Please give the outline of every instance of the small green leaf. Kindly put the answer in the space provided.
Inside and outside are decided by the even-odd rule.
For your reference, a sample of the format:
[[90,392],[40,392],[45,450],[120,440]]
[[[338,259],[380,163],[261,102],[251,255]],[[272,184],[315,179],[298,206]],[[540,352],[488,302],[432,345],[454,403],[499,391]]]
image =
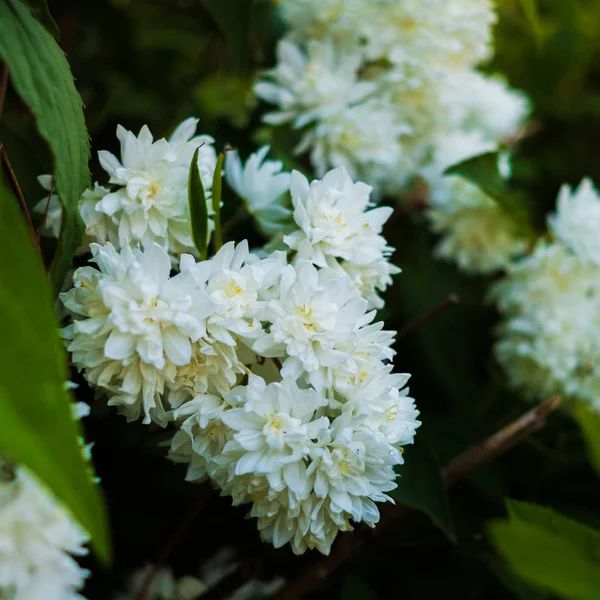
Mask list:
[[82,193],[90,184],[90,174],[88,164],[90,153],[89,139],[85,123],[82,100],[77,90],[65,55],[52,37],[20,0],[0,0],[0,57],[8,64],[14,88],[35,115],[39,132],[51,148],[55,162],[56,190],[60,197],[63,207],[63,221],[59,241],[50,276],[57,291],[61,287],[74,255],[83,238],[83,225],[78,210],[78,203]]
[[600,475],[600,415],[589,407],[581,403],[577,403],[573,408],[574,415],[580,426],[587,446],[590,461]]
[[405,463],[399,467],[398,487],[390,493],[395,500],[427,514],[435,525],[441,529],[452,541],[456,541],[456,535],[447,495],[440,474],[440,468],[429,446],[423,436],[417,435],[415,445],[405,447],[404,452]]
[[221,152],[218,157],[213,177],[212,188],[212,204],[214,224],[214,248],[216,253],[222,246],[223,244],[223,238],[221,222],[221,214],[222,182],[222,173],[225,154]]
[[72,403],[64,385],[68,378],[67,361],[58,333],[58,325],[53,309],[53,297],[40,260],[34,249],[15,199],[0,184],[0,270],[2,277],[0,292],[0,412],[0,447],[7,456],[30,469],[69,509],[91,536],[98,555],[106,561],[110,555],[109,535],[104,506],[98,487],[91,481],[78,439],[82,431],[71,415]]
[[526,503],[509,500],[507,504],[509,516],[508,520],[492,522],[489,528],[492,539],[498,551],[507,561],[514,572],[530,584],[570,600],[592,600],[600,597],[600,532],[578,522],[567,518],[547,508]]
[[542,29],[537,6],[537,0],[519,0],[521,7],[530,27],[534,39],[538,49],[542,46],[543,40],[543,36]]
[[239,72],[243,71],[246,65],[246,59],[248,54],[247,47],[251,16],[254,0],[202,0],[202,4],[212,17],[226,38],[234,65]]
[[60,31],[49,10],[47,0],[25,0],[25,2],[29,7],[33,14],[37,19],[48,31],[56,40],[60,40]]
[[502,177],[498,168],[498,152],[487,152],[467,159],[453,165],[446,169],[445,175],[458,175],[468,180],[497,202],[502,203],[504,197],[508,195],[509,191],[507,183]]
[[532,230],[531,219],[525,198],[511,189],[508,183],[501,174],[499,167],[500,156],[499,152],[487,152],[464,160],[447,168],[444,174],[449,175],[459,175],[477,187],[499,205],[511,218],[522,235],[532,237]]
[[206,260],[209,234],[208,213],[206,196],[199,170],[198,163],[198,158],[199,148],[197,148],[193,156],[190,167],[188,183],[188,199],[191,219],[193,239],[201,260]]
[[341,600],[378,600],[378,596],[372,588],[361,578],[355,575],[351,574],[346,576],[344,582],[341,594]]

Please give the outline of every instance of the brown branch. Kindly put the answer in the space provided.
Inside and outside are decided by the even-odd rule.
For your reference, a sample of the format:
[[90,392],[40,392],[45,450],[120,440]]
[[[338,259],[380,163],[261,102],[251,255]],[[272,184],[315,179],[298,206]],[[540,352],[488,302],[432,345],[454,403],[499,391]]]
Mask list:
[[456,305],[459,301],[459,297],[455,295],[451,295],[443,301],[422,314],[413,319],[399,331],[396,337],[396,341],[411,333],[426,322],[436,316],[441,312],[451,306]]
[[[482,465],[492,460],[543,427],[547,416],[559,406],[561,398],[555,397],[537,406],[491,436],[481,443],[475,445],[449,463],[442,473],[445,486],[450,487]],[[333,548],[333,552],[309,567],[298,576],[292,579],[272,600],[297,600],[317,587],[323,582],[340,566],[355,555],[374,538],[382,533],[389,524],[411,511],[408,507],[400,505],[387,505],[382,508],[380,522],[373,530],[362,526],[355,533],[341,535]]]
[[171,536],[167,539],[160,552],[156,560],[141,586],[140,590],[134,600],[146,600],[151,589],[152,584],[161,569],[175,548],[184,537],[196,520],[211,494],[211,489],[205,486],[200,495],[198,501],[194,503]]
[[476,469],[494,459],[539,430],[544,426],[546,417],[558,407],[561,401],[560,397],[555,396],[535,407],[484,441],[470,448],[467,452],[452,460],[443,470],[443,479],[445,484],[448,488],[471,473]]
[[7,92],[9,75],[9,66],[5,63],[0,63],[1,72],[0,79],[0,119],[1,119],[5,102]]
[[0,142],[0,161],[2,164],[20,205],[28,226],[36,249],[40,257],[42,257],[42,253],[38,241],[36,233],[26,201],[22,192],[15,173],[10,162],[3,144]]

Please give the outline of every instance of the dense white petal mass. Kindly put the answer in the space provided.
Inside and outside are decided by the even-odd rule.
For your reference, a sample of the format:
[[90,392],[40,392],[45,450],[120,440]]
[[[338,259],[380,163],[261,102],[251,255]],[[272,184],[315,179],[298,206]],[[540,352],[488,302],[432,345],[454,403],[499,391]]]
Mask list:
[[561,190],[558,199],[558,205],[556,215],[550,219],[550,227],[559,240],[584,260],[588,260],[600,265],[600,196],[594,187],[590,179],[584,179],[576,190],[572,190],[569,186],[565,185]]
[[394,194],[405,189],[412,175],[427,163],[435,147],[435,138],[455,129],[478,130],[494,143],[515,136],[528,110],[528,103],[522,95],[511,90],[500,80],[477,73],[476,66],[491,55],[491,28],[497,18],[490,0],[298,0],[282,0],[278,4],[282,17],[289,27],[288,33],[280,42],[276,65],[255,88],[257,95],[278,108],[264,116],[265,123],[274,124],[289,122],[303,133],[296,152],[309,151],[317,175],[321,176],[331,167],[344,166],[352,175],[365,181],[381,192]]
[[383,304],[377,293],[384,291],[391,282],[391,276],[401,271],[387,260],[393,251],[381,234],[383,226],[392,213],[392,209],[388,207],[373,208],[370,199],[371,187],[361,182],[354,183],[346,170],[341,166],[326,173],[322,180],[309,181],[297,171],[292,172],[291,192],[294,209],[293,217],[299,229],[284,237],[284,242],[297,253],[297,260],[308,260],[320,267],[329,267],[340,272],[340,276],[348,275],[354,287],[368,302],[370,307],[380,308]]
[[281,233],[290,228],[291,212],[286,203],[287,194],[290,187],[290,174],[282,171],[283,166],[281,161],[265,160],[269,150],[269,146],[263,146],[249,157],[243,166],[237,152],[227,152],[225,159],[225,173],[227,181],[234,191],[244,200],[246,209],[254,218],[262,233],[270,238]]
[[399,446],[411,443],[419,423],[413,401],[402,388],[409,376],[389,374],[391,369],[383,367],[383,372],[358,387],[348,400],[339,395],[335,401],[313,388],[298,385],[293,378],[285,377],[281,382],[267,383],[261,378],[251,374],[247,384],[235,388],[221,399],[207,396],[198,398],[176,411],[176,417],[184,419],[181,428],[172,441],[171,459],[188,463],[188,479],[193,481],[211,478],[224,495],[231,495],[234,504],[252,503],[250,515],[257,518],[261,537],[279,547],[289,542],[297,555],[315,547],[327,555],[338,532],[352,529],[351,521],[375,525],[380,516],[375,503],[389,500],[387,493],[396,487],[394,467],[403,462]]
[[142,411],[146,423],[152,418],[159,419],[163,409],[161,397],[166,384],[174,381],[179,367],[189,364],[192,358],[193,345],[206,336],[206,321],[214,306],[206,291],[191,275],[183,273],[170,278],[171,265],[168,253],[156,244],[143,251],[133,250],[126,246],[119,253],[109,244],[102,246],[92,244],[91,251],[98,268],[82,267],[73,276],[74,288],[60,296],[63,303],[76,317],[74,323],[64,330],[64,337],[69,340],[68,348],[72,353],[73,362],[81,370],[88,381],[109,394],[109,404],[118,406],[131,419],[137,419]]
[[148,127],[144,126],[136,136],[119,125],[117,133],[121,148],[121,159],[106,151],[99,151],[100,164],[110,176],[109,183],[118,187],[97,202],[93,208],[97,212],[110,218],[111,228],[104,236],[98,236],[97,241],[118,241],[119,246],[142,244],[148,246],[157,243],[171,253],[194,252],[194,247],[191,232],[187,194],[187,184],[190,165],[195,150],[199,147],[198,164],[204,188],[210,190],[216,163],[216,154],[212,144],[214,139],[205,135],[194,136],[198,119],[188,119],[179,125],[168,141],[164,139],[155,141]]
[[[91,243],[92,264],[75,270],[72,288],[60,298],[75,320],[62,331],[74,363],[88,381],[129,419],[175,426],[168,458],[187,465],[187,481],[209,481],[235,505],[248,504],[263,538],[278,547],[288,543],[297,554],[313,548],[327,554],[337,534],[362,521],[373,527],[380,517],[376,503],[392,500],[387,494],[397,485],[395,467],[403,463],[400,447],[413,442],[419,415],[405,385],[409,375],[393,374],[394,334],[373,319],[384,303],[380,296],[399,269],[387,261],[392,251],[381,232],[392,208],[371,208],[371,186],[353,181],[343,166],[326,173],[322,180],[310,182],[298,172],[284,173],[279,162],[265,160],[269,148],[263,147],[244,164],[232,153],[225,164],[230,185],[246,201],[246,208],[269,235],[288,220],[289,232],[282,241],[286,251],[250,251],[247,241],[226,243],[210,258],[199,262],[190,254],[182,254],[175,267],[173,246],[127,235],[127,244],[118,236],[130,225],[127,210],[115,209],[109,223],[118,224],[117,240],[99,205],[105,208],[130,189],[129,170],[147,170],[182,153],[189,153],[195,122],[184,122],[168,141],[154,142],[146,129],[137,137],[121,130],[123,162],[104,154],[102,162],[120,188],[116,191],[89,190],[80,203],[90,234],[106,243]],[[186,593],[199,593],[198,580],[188,579],[184,590],[169,572],[161,572],[149,595],[187,598]],[[290,191],[293,214],[281,201]],[[146,194],[138,180],[135,194]]]
[[89,572],[80,567],[73,556],[88,554],[85,545],[89,538],[68,512],[34,476],[23,467],[18,467],[12,475],[4,471],[0,462],[0,597],[9,600],[85,600],[79,593]]
[[[593,216],[578,203],[598,200],[588,182],[584,181],[577,194],[585,193],[578,199],[564,187],[559,196],[559,210],[550,220],[558,237],[553,241],[540,241],[530,256],[512,265],[506,278],[493,289],[492,297],[496,300],[504,319],[499,331],[499,339],[495,347],[497,358],[504,367],[512,383],[537,399],[544,399],[553,394],[557,394],[589,403],[594,409],[600,411],[600,342],[596,334],[600,321],[600,267],[585,240],[584,232]],[[581,231],[582,238],[569,236],[576,231]]]

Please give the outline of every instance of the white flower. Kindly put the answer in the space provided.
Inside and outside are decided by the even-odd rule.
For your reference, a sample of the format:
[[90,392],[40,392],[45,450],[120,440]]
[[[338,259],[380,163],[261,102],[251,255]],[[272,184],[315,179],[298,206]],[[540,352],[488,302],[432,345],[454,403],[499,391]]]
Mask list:
[[523,93],[512,89],[499,77],[488,76],[471,69],[456,70],[441,90],[441,103],[446,113],[452,128],[461,129],[466,132],[476,132],[496,142],[515,136],[525,120],[530,110],[529,102]]
[[493,294],[504,317],[495,349],[496,356],[505,369],[512,384],[522,389],[529,395],[541,400],[555,394],[588,402],[595,410],[600,411],[600,344],[597,334],[600,323],[600,270],[596,263],[583,260],[559,243],[539,242],[531,256],[511,265],[507,278],[494,288]]
[[86,227],[85,231],[86,239],[84,242],[87,251],[90,243],[94,242],[103,244],[109,242],[118,247],[119,243],[118,229],[114,226],[112,218],[108,215],[101,211],[97,210],[97,206],[111,191],[95,182],[94,188],[86,189],[83,193],[79,202],[79,211]]
[[392,253],[384,238],[380,235],[383,225],[392,213],[392,209],[388,207],[367,210],[370,204],[369,196],[372,188],[361,182],[354,183],[343,167],[328,172],[321,181],[316,180],[309,183],[307,179],[297,171],[292,172],[291,192],[294,209],[294,218],[300,230],[284,237],[285,243],[291,248],[298,251],[299,259],[309,259],[319,266],[326,266],[328,256],[342,259],[363,265],[370,264]]
[[170,262],[168,254],[156,244],[144,252],[126,247],[119,253],[109,244],[103,247],[92,243],[92,255],[99,268],[84,267],[77,270],[73,276],[74,288],[61,296],[64,305],[79,318],[64,331],[73,360],[89,382],[107,391],[110,395],[109,404],[119,406],[129,419],[136,419],[143,409],[145,423],[152,418],[159,419],[163,408],[161,398],[165,383],[173,381],[178,367],[186,365],[192,360],[192,344],[206,335],[206,319],[213,309],[213,303],[191,275],[183,273],[170,278]]
[[152,574],[152,581],[144,596],[145,600],[196,600],[209,588],[197,577],[186,576],[176,579],[172,572],[169,568],[158,568],[149,564],[138,570],[131,576],[128,587],[128,593],[116,595],[115,600],[134,600],[138,597],[151,572]]
[[252,502],[250,516],[258,517],[258,527],[263,539],[279,547],[289,542],[294,552],[300,554],[314,547],[327,554],[338,532],[352,530],[351,520],[374,526],[380,517],[375,502],[388,501],[387,492],[396,487],[394,466],[403,463],[398,445],[411,443],[419,423],[413,401],[402,388],[408,377],[404,375],[392,375],[387,367],[361,385],[347,402],[333,407],[327,398],[313,389],[300,387],[290,378],[267,384],[260,377],[250,376],[248,384],[237,387],[221,399],[214,397],[200,397],[177,410],[177,416],[184,418],[181,431],[175,435],[171,449],[171,459],[189,463],[187,479],[204,480],[208,474],[225,495],[231,495],[235,504]]
[[181,274],[191,277],[198,285],[203,287],[212,306],[212,312],[207,318],[205,335],[193,347],[190,361],[177,367],[174,383],[168,383],[171,391],[169,400],[173,406],[178,406],[195,394],[215,393],[224,394],[235,384],[239,375],[248,372],[238,355],[245,354],[245,362],[252,362],[254,355],[247,346],[263,333],[259,318],[264,303],[260,298],[264,290],[276,284],[285,263],[285,254],[277,252],[263,259],[258,259],[249,254],[247,240],[235,246],[232,241],[224,245],[211,260],[197,263],[188,255],[181,258]]
[[583,259],[592,261],[600,265],[600,197],[590,179],[584,179],[576,190],[572,190],[569,186],[565,185],[560,190],[556,215],[549,219],[550,228],[562,243]]
[[269,81],[263,81],[256,84],[255,93],[264,100],[278,105],[279,111],[264,115],[265,123],[276,124],[291,121],[295,128],[301,128],[315,120],[333,116],[372,93],[376,87],[374,83],[365,81],[358,81],[357,74],[361,61],[360,55],[346,52],[337,52],[332,42],[328,40],[308,42],[306,55],[292,40],[281,40],[277,46],[278,66],[267,74]]
[[409,390],[404,387],[410,376],[406,374],[391,373],[392,365],[386,365],[358,375],[360,384],[352,389],[347,400],[345,410],[351,411],[355,417],[366,417],[362,425],[377,436],[382,436],[386,443],[396,446],[412,444],[415,433],[420,423],[417,419],[419,413],[412,398],[408,396]]
[[[368,301],[368,309],[374,308],[378,309],[383,308],[384,302],[377,292],[384,292],[392,283],[392,276],[400,273],[401,269],[389,262],[387,258],[381,257],[380,259],[368,264],[362,264],[345,261],[339,265],[349,277],[354,287],[362,297]],[[333,262],[329,261],[330,267]]]
[[[118,243],[118,237],[112,229],[110,217],[96,210],[96,205],[111,191],[95,182],[93,189],[85,189],[79,201],[79,210],[86,227],[85,238],[77,253],[83,253],[88,251],[89,242],[105,242]],[[34,211],[42,215],[43,221],[42,233],[48,236],[58,238],[60,231],[62,219],[62,206],[58,194],[54,193],[49,197],[44,198],[34,207]],[[40,175],[37,180],[43,188],[49,191],[53,189],[51,175]]]
[[486,274],[505,268],[512,259],[524,253],[527,244],[512,216],[475,186],[463,180],[454,177],[453,192],[459,200],[455,203],[442,205],[430,211],[429,215],[433,231],[444,235],[436,249],[437,256],[456,263],[458,267],[468,273],[477,273]]
[[98,152],[100,163],[110,176],[110,183],[119,186],[117,190],[107,195],[95,205],[95,209],[111,218],[113,235],[117,235],[120,246],[141,244],[147,246],[157,242],[166,250],[175,253],[186,251],[193,252],[194,246],[192,238],[187,193],[187,184],[190,165],[195,149],[200,148],[198,161],[201,177],[206,190],[210,190],[216,162],[216,156],[210,136],[194,136],[198,119],[188,119],[179,126],[168,140],[162,139],[155,142],[147,126],[143,127],[137,137],[132,133],[119,126],[116,132],[121,144],[121,161],[107,151]]
[[285,379],[281,382],[266,385],[262,378],[251,376],[247,385],[236,388],[229,394],[235,399],[229,403],[241,406],[222,413],[221,420],[234,431],[233,438],[224,448],[224,454],[231,452],[236,455],[235,476],[256,473],[266,475],[271,488],[281,491],[285,485],[300,495],[307,482],[306,470],[303,460],[309,453],[310,440],[318,438],[329,425],[329,420],[325,417],[314,419],[316,410],[327,405],[327,398],[312,389],[299,389],[294,380]]
[[48,195],[37,203],[33,209],[35,213],[42,215],[43,221],[42,233],[47,236],[57,238],[59,236],[62,218],[62,205],[59,197],[52,183],[53,178],[52,175],[41,175],[36,178],[40,185],[49,192],[52,190],[53,192],[48,198]]
[[297,378],[303,373],[318,390],[328,386],[331,378],[331,369],[343,363],[354,349],[355,331],[373,319],[374,313],[366,314],[367,302],[356,293],[347,277],[341,277],[327,268],[317,271],[313,265],[307,262],[300,262],[296,268],[290,265],[285,268],[281,279],[279,300],[269,300],[265,315],[270,323],[270,331],[257,339],[253,346],[254,351],[263,356],[284,358],[282,376]]
[[349,531],[353,529],[351,522],[364,522],[373,528],[379,519],[379,512],[375,503],[391,500],[386,493],[396,487],[393,467],[403,462],[401,453],[394,447],[375,437],[368,431],[355,429],[349,414],[343,414],[332,422],[331,427],[325,435],[312,446],[307,471],[310,493],[302,497],[285,490],[278,494],[262,497],[258,496],[254,501],[250,515],[258,518],[258,527],[262,538],[278,548],[289,542],[295,554],[303,554],[306,550],[315,548],[324,554],[329,554],[333,542],[340,531]]
[[13,480],[0,475],[0,597],[15,600],[85,600],[78,592],[82,588],[88,572],[80,567],[73,556],[88,554],[84,545],[89,538],[68,512],[32,474],[23,467],[17,467]]
[[412,132],[412,128],[401,120],[390,98],[385,97],[368,98],[321,121],[312,129],[308,131],[297,148],[296,153],[311,149],[311,160],[318,176],[323,176],[331,167],[344,167],[354,179],[366,176],[375,185],[376,172],[382,172],[386,169],[398,169],[405,157],[401,141],[404,136]]
[[243,167],[237,152],[228,152],[225,157],[225,172],[227,181],[232,188],[245,202],[246,209],[255,219],[260,230],[269,238],[279,234],[288,229],[291,218],[291,212],[285,204],[286,194],[289,190],[290,184],[290,174],[282,171],[283,166],[280,161],[264,160],[269,151],[269,146],[264,146],[250,156]]

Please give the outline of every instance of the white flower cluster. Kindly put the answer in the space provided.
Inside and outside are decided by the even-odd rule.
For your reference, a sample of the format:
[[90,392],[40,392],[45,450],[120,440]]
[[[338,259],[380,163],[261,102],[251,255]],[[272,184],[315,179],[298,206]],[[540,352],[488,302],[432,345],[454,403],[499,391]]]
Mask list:
[[[63,331],[74,362],[89,382],[129,418],[162,424],[173,422],[178,429],[172,440],[171,459],[189,464],[187,479],[197,481],[208,479],[236,504],[249,503],[263,538],[278,547],[289,542],[297,554],[314,547],[327,554],[338,532],[352,529],[351,521],[375,525],[380,516],[375,503],[390,500],[387,493],[396,486],[394,467],[403,463],[401,446],[412,442],[418,423],[414,402],[404,387],[409,375],[391,373],[393,332],[385,331],[370,308],[383,306],[380,295],[398,269],[387,261],[392,250],[380,233],[392,209],[370,207],[370,186],[354,182],[343,168],[332,170],[320,181],[310,182],[299,173],[283,174],[278,165],[262,164],[266,153],[262,148],[243,168],[238,158],[232,161],[235,185],[264,224],[272,218],[268,208],[288,186],[294,209],[291,215],[295,229],[283,238],[284,251],[250,253],[247,242],[227,243],[209,260],[197,262],[191,254],[181,254],[177,272],[172,274],[169,253],[157,242],[138,247],[91,244],[94,266],[81,267],[73,276],[74,287],[60,297],[76,320]],[[262,193],[271,200],[258,203]]]
[[89,572],[80,567],[73,556],[87,555],[85,545],[89,538],[67,511],[35,477],[26,468],[18,467],[11,474],[9,470],[0,458],[0,597],[9,600],[85,600],[79,593]]
[[589,180],[584,180],[575,191],[566,186],[560,191],[557,212],[548,220],[553,238],[539,241],[531,255],[515,263],[509,268],[507,278],[496,285],[492,294],[504,317],[495,351],[499,361],[505,368],[513,385],[522,388],[530,395],[539,399],[555,394],[584,401],[600,412],[600,340],[597,334],[600,323],[600,245],[598,233],[600,229],[600,196]]
[[[448,166],[481,152],[481,141],[488,150],[495,150],[504,139],[514,137],[528,110],[526,99],[499,80],[476,72],[476,65],[491,55],[491,27],[497,18],[490,0],[281,0],[277,5],[290,30],[277,47],[277,65],[254,87],[257,95],[277,108],[263,117],[265,122],[272,125],[288,123],[302,134],[296,152],[309,151],[316,172],[321,177],[329,168],[344,166],[352,176],[375,186],[379,193],[402,193],[416,175],[425,178],[431,191],[433,229],[450,239],[443,240],[438,254],[456,261],[468,272],[490,272],[501,266],[523,246],[512,225],[485,194],[455,178],[446,183],[443,173]],[[464,133],[476,132],[476,139],[462,138]],[[486,239],[483,255],[479,241]],[[490,233],[484,239],[477,231]]]
[[[169,138],[155,141],[147,125],[142,128],[137,136],[118,125],[117,134],[121,149],[121,159],[106,151],[99,151],[100,164],[110,177],[108,181],[110,188],[95,184],[94,188],[85,191],[80,199],[79,210],[85,226],[86,242],[82,248],[85,252],[90,242],[104,243],[109,242],[117,247],[138,246],[148,247],[156,243],[173,255],[183,252],[194,252],[190,220],[187,188],[190,165],[195,150],[199,147],[198,164],[203,184],[209,199],[216,163],[216,156],[211,136],[195,135],[198,119],[190,118],[181,123]],[[53,194],[50,198],[43,198],[34,209],[44,216],[44,233],[57,237],[60,228],[62,209],[57,195]],[[51,177],[46,175],[38,178],[41,185],[49,192],[52,188]]]

